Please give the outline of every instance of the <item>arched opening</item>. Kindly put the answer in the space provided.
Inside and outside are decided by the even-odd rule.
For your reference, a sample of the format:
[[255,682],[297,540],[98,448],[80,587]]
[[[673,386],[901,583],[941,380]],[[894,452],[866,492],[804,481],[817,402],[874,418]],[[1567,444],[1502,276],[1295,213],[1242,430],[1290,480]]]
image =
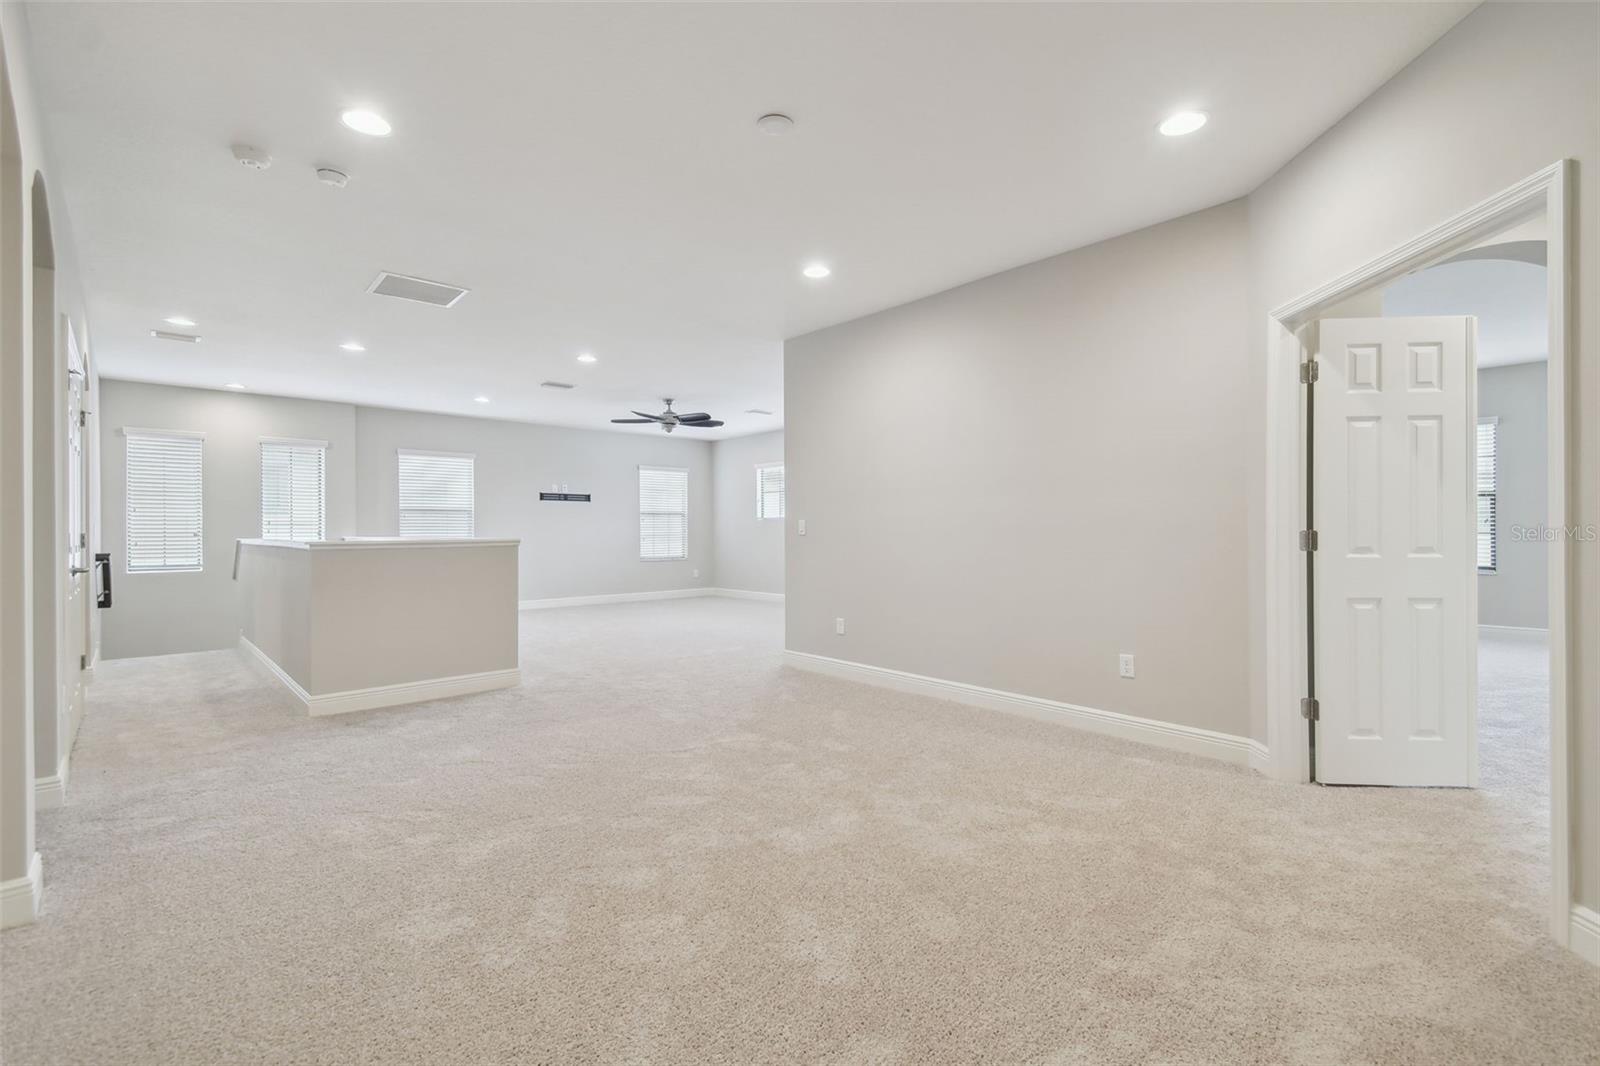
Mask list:
[[55,279],[55,252],[48,197],[43,175],[35,172],[30,189],[32,411],[33,547],[33,653],[34,673],[33,726],[35,755],[36,801],[40,807],[57,806],[64,799],[62,773],[64,731],[61,727],[61,710],[64,705],[66,670],[63,661],[65,626],[64,604],[69,593],[66,531],[63,513],[66,445],[65,388],[58,351]]
[[8,67],[0,55],[0,503],[0,672],[0,848],[0,882],[16,883],[22,878],[32,882],[32,897],[25,906],[7,906],[0,916],[0,925],[32,920],[40,888],[34,836],[34,754],[30,708],[33,671],[29,638],[32,605],[30,572],[29,434],[31,358],[24,348],[24,192],[21,148]]

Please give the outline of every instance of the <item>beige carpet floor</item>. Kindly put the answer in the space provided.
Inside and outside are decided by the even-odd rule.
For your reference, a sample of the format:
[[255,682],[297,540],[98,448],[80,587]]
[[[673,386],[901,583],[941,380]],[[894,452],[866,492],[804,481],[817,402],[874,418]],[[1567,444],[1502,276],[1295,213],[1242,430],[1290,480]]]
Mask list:
[[1499,641],[1483,655],[1502,688],[1485,694],[1484,788],[1476,792],[1322,788],[1276,784],[1235,768],[1022,719],[853,685],[781,668],[781,610],[738,600],[690,600],[524,614],[522,689],[398,709],[308,721],[231,652],[103,664],[73,763],[68,806],[39,819],[48,890],[40,922],[0,936],[0,1049],[7,1064],[660,1062],[671,1063],[1595,1062],[1600,1059],[1600,975],[1545,939],[1545,843],[1537,645]]

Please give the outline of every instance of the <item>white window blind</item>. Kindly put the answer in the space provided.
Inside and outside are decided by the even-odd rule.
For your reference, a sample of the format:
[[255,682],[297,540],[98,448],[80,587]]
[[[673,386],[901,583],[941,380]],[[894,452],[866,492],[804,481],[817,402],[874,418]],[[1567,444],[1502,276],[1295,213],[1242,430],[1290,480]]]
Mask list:
[[640,560],[681,560],[687,558],[688,490],[688,471],[683,469],[639,467]]
[[756,466],[756,483],[757,503],[756,514],[758,519],[782,519],[785,515],[785,469],[783,464],[764,464]]
[[202,442],[201,436],[126,429],[126,490],[127,568],[129,573],[202,570],[203,561]]
[[269,539],[307,541],[325,540],[325,471],[326,445],[320,442],[264,440],[260,443],[261,537]]
[[1481,572],[1494,572],[1497,567],[1497,420],[1492,418],[1479,419],[1477,427],[1477,567]]
[[402,537],[472,537],[474,533],[474,456],[400,450],[398,456],[399,533]]

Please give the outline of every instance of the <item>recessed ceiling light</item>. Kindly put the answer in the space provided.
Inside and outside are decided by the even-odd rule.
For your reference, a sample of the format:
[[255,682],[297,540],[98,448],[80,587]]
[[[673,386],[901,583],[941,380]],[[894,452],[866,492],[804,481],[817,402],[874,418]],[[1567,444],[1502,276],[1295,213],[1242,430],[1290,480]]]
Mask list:
[[196,326],[195,321],[186,317],[175,315],[164,319],[165,322],[175,326],[188,328]]
[[822,279],[831,275],[831,268],[825,264],[818,262],[814,262],[805,266],[802,271],[803,275],[810,279]]
[[1170,116],[1160,124],[1159,129],[1161,133],[1167,136],[1181,136],[1197,131],[1207,123],[1208,117],[1204,112],[1194,111],[1180,111]]
[[770,136],[779,136],[789,133],[795,125],[794,121],[790,116],[780,113],[769,113],[759,117],[756,124],[759,131]]
[[489,396],[479,395],[473,398],[474,402],[482,404],[486,404],[490,402]]
[[356,353],[365,352],[366,350],[364,346],[358,342],[352,341],[342,343],[339,347],[344,351]]
[[579,362],[590,364],[597,362],[597,357],[591,353],[585,352],[580,354],[576,357]]
[[375,136],[387,136],[392,128],[388,121],[372,110],[361,108],[345,110],[341,115],[341,120],[348,128],[364,134]]
[[232,390],[243,390],[247,387],[242,383],[232,382],[224,385],[225,388]]

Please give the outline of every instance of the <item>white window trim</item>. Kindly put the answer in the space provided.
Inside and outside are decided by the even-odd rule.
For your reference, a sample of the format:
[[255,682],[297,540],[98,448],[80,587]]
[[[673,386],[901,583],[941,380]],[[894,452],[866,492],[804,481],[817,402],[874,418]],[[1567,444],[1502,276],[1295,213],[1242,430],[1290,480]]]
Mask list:
[[322,526],[321,536],[317,540],[325,540],[327,535],[327,467],[326,452],[330,449],[329,441],[323,440],[274,436],[260,436],[258,442],[257,465],[258,469],[257,496],[258,507],[257,524],[262,531],[262,538],[266,539],[264,504],[262,496],[265,487],[261,478],[261,445],[279,445],[295,447],[320,449],[323,453],[322,496],[320,503]]
[[202,431],[155,429],[124,426],[117,431],[126,436],[155,437],[183,439],[206,439],[206,433]]
[[204,455],[203,444],[207,434],[203,431],[158,429],[124,426],[117,430],[126,440],[132,438],[157,438],[202,441],[200,465],[200,517],[198,535],[200,550],[200,564],[190,567],[133,568],[131,544],[133,523],[131,514],[132,494],[128,488],[127,449],[124,444],[122,475],[124,484],[123,517],[123,573],[130,576],[165,574],[204,573],[205,539]]
[[784,521],[787,513],[786,469],[785,480],[783,514],[775,515],[766,515],[762,513],[763,494],[761,477],[763,471],[775,468],[784,469],[786,464],[782,460],[755,464],[756,503],[756,517],[758,521]]
[[[683,473],[686,480],[684,506],[684,554],[680,556],[666,557],[646,557],[640,554],[639,561],[646,563],[662,563],[683,562],[688,560],[690,553],[690,504],[687,480],[691,472],[690,468],[641,464],[636,469],[636,491],[635,495],[636,511],[642,515],[643,511],[638,508],[638,479],[644,472]],[[643,546],[641,540],[639,548],[642,554]]]
[[440,538],[417,537],[407,538],[404,533],[400,532],[402,512],[399,479],[399,469],[401,458],[407,456],[465,459],[472,461],[472,482],[471,531],[464,537],[451,537],[442,539],[459,540],[469,540],[477,538],[476,519],[476,452],[458,452],[400,447],[395,449],[396,461],[395,469],[396,473],[395,487],[396,491],[396,532],[399,537],[410,539],[438,539]]

